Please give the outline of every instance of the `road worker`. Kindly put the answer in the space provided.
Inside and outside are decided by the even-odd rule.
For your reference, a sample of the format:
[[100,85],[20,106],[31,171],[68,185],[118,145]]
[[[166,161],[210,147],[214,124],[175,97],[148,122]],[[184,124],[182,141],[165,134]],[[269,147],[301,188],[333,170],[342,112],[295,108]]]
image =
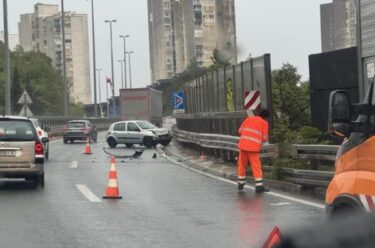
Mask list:
[[250,163],[255,181],[256,193],[260,193],[270,191],[263,186],[262,167],[261,169],[260,151],[263,143],[268,141],[268,133],[269,125],[267,119],[269,116],[269,111],[266,109],[261,109],[254,117],[250,111],[248,114],[249,116],[244,120],[239,129],[239,133],[240,139],[238,145],[239,150],[238,167],[238,190],[243,190],[246,180],[246,168],[249,161]]

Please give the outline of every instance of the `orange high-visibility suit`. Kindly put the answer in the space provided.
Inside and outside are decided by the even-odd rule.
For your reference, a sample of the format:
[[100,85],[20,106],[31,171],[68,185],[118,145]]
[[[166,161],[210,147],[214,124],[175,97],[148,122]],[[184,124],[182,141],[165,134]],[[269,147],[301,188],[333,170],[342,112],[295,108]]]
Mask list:
[[260,153],[261,147],[263,143],[268,141],[268,132],[269,126],[268,122],[259,116],[246,117],[239,130],[240,139],[238,145],[239,150],[238,167],[238,184],[245,184],[246,180],[246,167],[249,160],[251,165],[251,166],[255,180],[255,187],[263,186],[262,167],[261,169]]

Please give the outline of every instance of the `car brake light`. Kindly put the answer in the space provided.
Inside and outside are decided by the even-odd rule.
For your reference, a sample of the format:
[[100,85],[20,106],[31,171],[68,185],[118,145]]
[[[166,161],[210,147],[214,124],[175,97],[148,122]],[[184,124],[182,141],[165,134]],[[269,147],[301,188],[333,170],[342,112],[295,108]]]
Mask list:
[[42,141],[36,141],[35,144],[35,155],[44,155],[44,151],[43,146],[41,142]]
[[88,131],[88,128],[81,128],[81,130],[85,133],[89,132]]
[[69,129],[65,126],[64,128],[63,128],[64,133],[65,132]]

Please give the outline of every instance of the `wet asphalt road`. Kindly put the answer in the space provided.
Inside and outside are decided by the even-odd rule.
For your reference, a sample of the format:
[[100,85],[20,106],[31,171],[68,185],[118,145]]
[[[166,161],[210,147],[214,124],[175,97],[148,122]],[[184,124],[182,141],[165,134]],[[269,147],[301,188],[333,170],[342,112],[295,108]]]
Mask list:
[[[163,157],[151,158],[155,150],[146,150],[141,159],[133,160],[118,159],[116,165],[120,192],[123,200],[102,200],[108,181],[108,174],[110,159],[102,150],[106,145],[102,136],[98,144],[92,144],[93,155],[83,155],[85,143],[63,144],[61,140],[50,144],[50,159],[45,165],[46,186],[43,190],[34,188],[33,183],[16,180],[0,180],[0,215],[1,220],[0,233],[1,247],[13,248],[17,247],[81,247],[196,247],[259,247],[276,224],[283,230],[295,229],[304,224],[310,224],[325,218],[325,211],[320,208],[269,195],[257,196],[249,188],[243,193],[238,193],[235,185],[201,175],[171,163]],[[78,188],[84,188],[98,197],[100,201],[95,203],[95,198],[90,200]],[[132,150],[119,147],[114,152],[122,154],[131,154]]]

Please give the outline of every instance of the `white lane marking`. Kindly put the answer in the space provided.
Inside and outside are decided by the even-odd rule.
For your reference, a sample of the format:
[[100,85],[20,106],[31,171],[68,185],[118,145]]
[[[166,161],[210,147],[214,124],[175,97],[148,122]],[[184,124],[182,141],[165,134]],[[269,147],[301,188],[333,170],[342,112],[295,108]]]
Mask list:
[[78,161],[72,161],[71,166],[70,164],[70,168],[78,168]]
[[91,202],[101,202],[101,200],[89,189],[86,185],[78,184],[76,186],[81,193]]
[[290,205],[290,203],[288,202],[281,202],[277,203],[272,203],[269,205],[274,206],[281,206]]
[[[322,209],[325,209],[325,205],[305,200],[290,196],[274,192],[267,192],[262,194],[266,194],[281,198],[287,200],[314,207]],[[180,162],[175,162],[171,159],[163,154],[163,158],[164,157],[173,163],[187,169],[197,173],[217,180],[235,185],[238,183],[225,178],[222,178],[218,176],[192,168]],[[245,185],[245,188],[251,189],[255,192],[255,187],[247,185]]]

